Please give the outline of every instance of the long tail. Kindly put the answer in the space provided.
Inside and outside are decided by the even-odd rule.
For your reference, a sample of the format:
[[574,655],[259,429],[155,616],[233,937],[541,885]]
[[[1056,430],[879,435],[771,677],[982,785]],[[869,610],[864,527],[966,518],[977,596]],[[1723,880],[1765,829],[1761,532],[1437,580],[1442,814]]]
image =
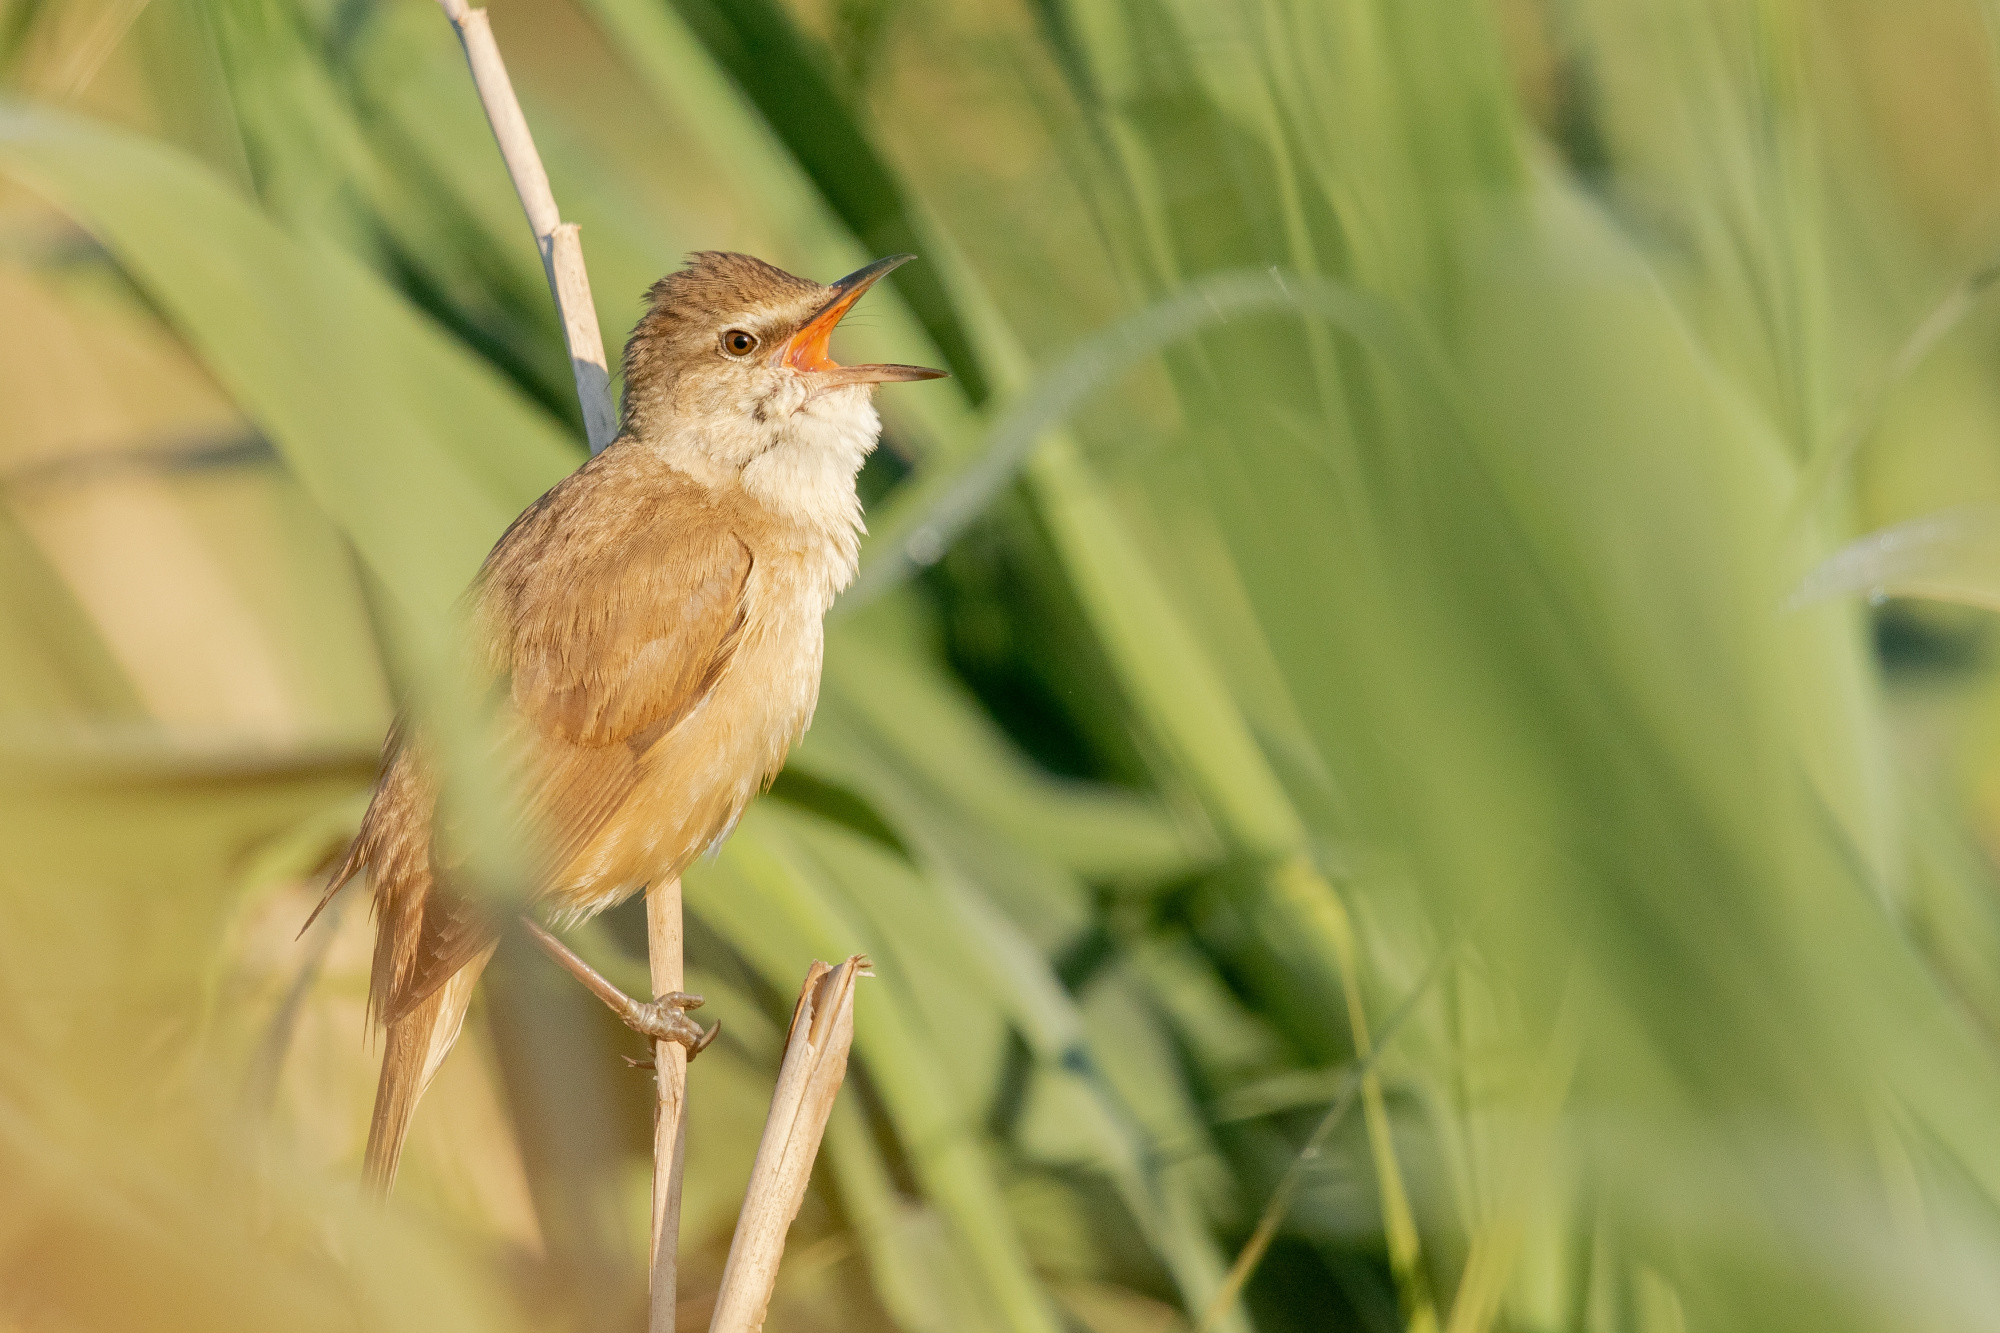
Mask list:
[[409,1011],[388,1024],[384,1056],[365,1154],[364,1172],[373,1190],[385,1197],[393,1184],[416,1105],[460,1033],[478,978],[494,951],[490,944]]

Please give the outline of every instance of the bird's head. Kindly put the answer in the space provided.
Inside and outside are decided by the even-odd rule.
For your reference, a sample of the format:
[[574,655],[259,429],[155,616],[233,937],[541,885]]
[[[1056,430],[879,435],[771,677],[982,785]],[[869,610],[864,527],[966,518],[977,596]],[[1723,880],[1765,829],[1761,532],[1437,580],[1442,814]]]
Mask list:
[[871,447],[877,426],[868,399],[875,384],[940,378],[946,372],[907,365],[880,364],[843,366],[832,360],[828,343],[838,322],[876,281],[913,255],[884,258],[828,286],[802,279],[746,254],[700,251],[680,270],[658,281],[649,294],[650,308],[633,333],[625,353],[625,434],[645,438],[666,435],[700,437],[704,451],[741,467],[782,440],[865,423]]

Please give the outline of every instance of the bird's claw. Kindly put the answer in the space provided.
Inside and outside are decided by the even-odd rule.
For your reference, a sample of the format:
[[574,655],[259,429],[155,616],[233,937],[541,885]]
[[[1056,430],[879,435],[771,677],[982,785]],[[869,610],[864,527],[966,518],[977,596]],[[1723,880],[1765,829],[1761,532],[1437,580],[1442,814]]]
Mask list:
[[[687,1058],[690,1062],[711,1044],[719,1034],[721,1025],[720,1020],[704,1032],[700,1039],[687,1049]],[[623,1056],[628,1067],[635,1069],[657,1070],[657,1060],[650,1054],[644,1057]]]
[[[720,1029],[719,1022],[705,1031],[685,1015],[687,1011],[703,1006],[703,997],[675,991],[661,996],[650,1002],[637,1001],[606,978],[532,917],[523,917],[528,933],[551,957],[610,1008],[628,1027],[655,1042],[674,1042],[687,1048],[687,1058],[691,1060],[713,1042]],[[637,1067],[652,1067],[653,1061],[627,1061]]]
[[690,1061],[712,1042],[719,1031],[720,1023],[705,1030],[686,1015],[686,1011],[700,1007],[705,1001],[699,996],[674,991],[649,1003],[635,1002],[625,1021],[634,1030],[654,1041],[670,1041],[686,1047]]

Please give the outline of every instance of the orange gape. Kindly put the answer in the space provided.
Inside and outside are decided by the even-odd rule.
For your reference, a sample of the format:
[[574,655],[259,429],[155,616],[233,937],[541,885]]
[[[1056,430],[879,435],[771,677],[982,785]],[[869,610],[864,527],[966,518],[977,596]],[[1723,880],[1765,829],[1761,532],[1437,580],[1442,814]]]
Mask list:
[[[854,575],[862,517],[853,479],[881,432],[871,399],[874,384],[935,378],[943,372],[901,365],[838,366],[827,352],[832,328],[869,286],[908,255],[880,261],[827,288],[747,256],[707,251],[658,283],[625,351],[623,423],[617,440],[522,513],[488,556],[470,596],[486,669],[503,689],[500,721],[510,794],[534,825],[536,901],[558,918],[587,917],[676,874],[723,838],[808,725],[818,695],[825,611]],[[387,740],[382,772],[360,831],[333,874],[326,897],[366,866],[378,917],[370,1002],[388,1032],[366,1158],[368,1177],[383,1191],[392,1183],[415,1104],[458,1034],[476,978],[494,949],[498,925],[475,909],[434,842],[438,777],[423,731],[399,723]],[[648,1034],[693,1044],[701,1031],[664,997]]]

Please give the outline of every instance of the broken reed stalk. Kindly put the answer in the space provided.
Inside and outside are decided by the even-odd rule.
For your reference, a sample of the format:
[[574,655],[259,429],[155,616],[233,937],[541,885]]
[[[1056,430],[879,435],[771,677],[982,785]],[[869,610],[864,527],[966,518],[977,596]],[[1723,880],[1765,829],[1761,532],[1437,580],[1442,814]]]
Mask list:
[[579,225],[562,222],[543,165],[496,44],[485,9],[470,9],[465,0],[438,0],[460,38],[487,119],[534,234],[558,312],[571,361],[591,453],[598,453],[616,437],[617,418],[610,391],[607,359],[582,256]]
[[853,1037],[853,997],[855,980],[868,973],[868,959],[857,954],[834,968],[817,960],[810,966],[796,1006],[772,1102],[726,1262],[709,1333],[759,1333],[772,1297],[788,1231],[802,1204],[816,1156],[842,1082]]
[[[844,1074],[853,1034],[853,982],[870,971],[866,957],[857,954],[836,968],[818,960],[811,965],[797,1001],[768,1117],[714,1307],[712,1333],[757,1333],[772,1297],[787,1233],[799,1210]],[[685,1152],[685,1065],[719,1032],[719,1023],[692,1049],[671,1041],[656,1041],[654,1059],[659,1097],[655,1126],[655,1193],[653,1201],[650,1333],[673,1333],[681,1173]],[[647,896],[651,982],[657,998],[681,989],[680,884],[676,877]],[[528,933],[560,964],[626,1022],[634,1025],[642,1006],[531,917],[522,918]]]

